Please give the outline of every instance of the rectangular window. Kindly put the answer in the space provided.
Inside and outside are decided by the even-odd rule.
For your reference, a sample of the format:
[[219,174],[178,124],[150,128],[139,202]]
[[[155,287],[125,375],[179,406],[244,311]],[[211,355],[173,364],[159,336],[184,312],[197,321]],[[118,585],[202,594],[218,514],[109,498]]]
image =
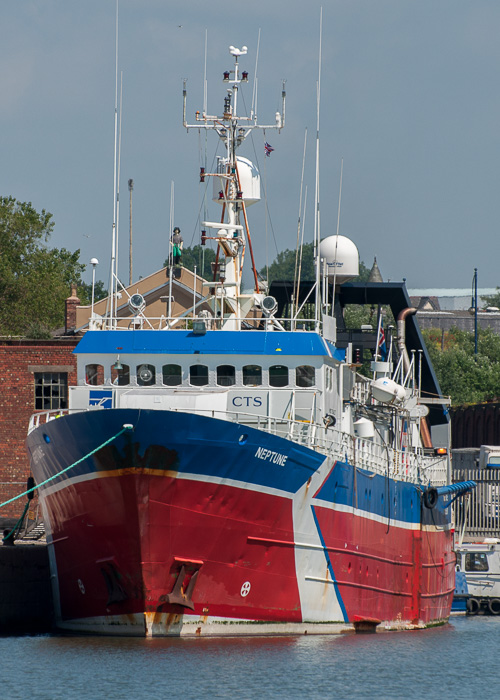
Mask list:
[[68,377],[67,373],[61,373],[41,372],[34,374],[35,386],[35,410],[49,410],[66,409],[68,405]]
[[487,557],[485,553],[472,552],[466,554],[465,559],[465,571],[469,571],[473,572],[476,571],[481,572],[488,571],[488,564]]

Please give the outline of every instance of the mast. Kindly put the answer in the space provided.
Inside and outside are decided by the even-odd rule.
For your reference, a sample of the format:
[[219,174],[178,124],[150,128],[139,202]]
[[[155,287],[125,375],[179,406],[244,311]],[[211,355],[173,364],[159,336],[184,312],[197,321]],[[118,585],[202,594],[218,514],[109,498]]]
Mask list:
[[[220,278],[206,285],[213,290],[212,305],[214,315],[220,310],[222,328],[229,330],[241,329],[242,310],[243,299],[241,293],[242,271],[246,247],[248,244],[252,262],[254,281],[254,299],[258,303],[260,295],[246,208],[260,199],[260,181],[257,169],[250,161],[237,155],[238,148],[253,129],[280,129],[284,127],[285,104],[285,92],[283,84],[282,97],[282,113],[276,112],[275,124],[259,125],[253,108],[249,117],[238,115],[240,85],[248,83],[248,72],[240,69],[239,58],[247,54],[247,47],[237,48],[231,45],[228,50],[234,59],[233,70],[223,72],[223,81],[226,86],[222,116],[209,116],[205,90],[203,112],[196,111],[195,124],[188,124],[186,118],[186,80],[183,86],[183,125],[187,130],[195,128],[215,131],[225,146],[226,156],[219,158],[216,172],[208,174],[203,166],[200,171],[200,181],[205,182],[205,177],[216,178],[214,190],[219,193],[217,201],[222,205],[221,222],[203,221],[202,245],[207,239],[217,241],[216,269]],[[258,182],[259,194],[253,191],[254,180]]]

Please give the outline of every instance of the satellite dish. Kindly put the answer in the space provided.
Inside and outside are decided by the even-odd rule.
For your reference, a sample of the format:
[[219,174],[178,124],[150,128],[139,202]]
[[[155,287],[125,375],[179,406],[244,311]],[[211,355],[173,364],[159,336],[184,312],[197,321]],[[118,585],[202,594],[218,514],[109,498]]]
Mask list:
[[138,372],[138,376],[141,382],[145,384],[149,383],[152,381],[153,377],[153,373],[149,367],[148,365],[142,365],[141,367],[140,365]]
[[144,298],[140,293],[135,293],[130,297],[129,302],[129,308],[131,312],[137,314],[143,311],[146,307],[146,303]]
[[261,307],[266,314],[273,314],[276,310],[278,306],[277,300],[272,296],[267,296],[262,299],[261,303]]

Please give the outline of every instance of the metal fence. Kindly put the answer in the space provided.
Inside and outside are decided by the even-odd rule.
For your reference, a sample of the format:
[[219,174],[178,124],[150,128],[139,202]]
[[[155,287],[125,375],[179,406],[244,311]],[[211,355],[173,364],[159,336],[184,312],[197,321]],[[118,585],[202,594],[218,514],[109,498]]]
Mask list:
[[454,506],[455,527],[457,534],[466,538],[477,537],[500,537],[500,470],[492,469],[454,469],[453,474],[453,482],[472,480],[476,482],[477,486],[468,496],[456,500]]

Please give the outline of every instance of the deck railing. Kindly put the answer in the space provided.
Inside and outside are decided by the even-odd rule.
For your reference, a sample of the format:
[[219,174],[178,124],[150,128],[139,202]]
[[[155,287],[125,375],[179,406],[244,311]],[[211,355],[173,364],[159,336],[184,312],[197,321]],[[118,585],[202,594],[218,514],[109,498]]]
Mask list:
[[457,499],[454,505],[455,527],[458,536],[465,539],[500,536],[500,469],[453,469],[453,482],[472,480],[476,482],[476,488],[464,498]]
[[[423,449],[401,450],[374,440],[357,438],[334,427],[326,428],[323,424],[242,412],[226,411],[219,409],[197,409],[193,411],[186,408],[171,408],[177,412],[187,412],[227,421],[259,430],[290,440],[297,444],[313,449],[335,460],[344,461],[358,468],[395,479],[424,485],[431,483],[436,486],[444,485],[447,480],[447,464],[446,459],[423,453]],[[41,412],[33,415],[30,421],[29,432],[44,424],[65,414],[76,413],[82,410],[108,410],[97,407],[93,409],[79,409]]]

